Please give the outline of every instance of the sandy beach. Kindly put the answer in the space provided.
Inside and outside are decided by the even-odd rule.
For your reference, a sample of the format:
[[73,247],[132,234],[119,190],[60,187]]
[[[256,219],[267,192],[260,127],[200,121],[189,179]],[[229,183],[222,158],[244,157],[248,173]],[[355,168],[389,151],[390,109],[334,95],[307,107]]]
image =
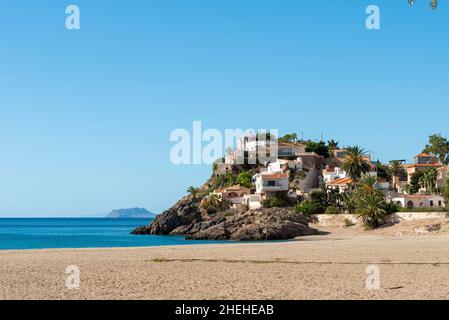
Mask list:
[[[449,235],[445,232],[420,235],[406,232],[415,226],[405,226],[365,233],[357,227],[320,229],[329,234],[301,238],[295,241],[272,243],[239,243],[227,245],[199,245],[167,247],[104,249],[69,249],[10,251],[0,251],[0,299],[445,299],[449,298]],[[81,281],[79,290],[68,290],[65,285],[66,275],[65,270],[68,265],[77,265],[81,271]],[[375,264],[379,267],[381,289],[368,291],[365,286],[367,266]]]

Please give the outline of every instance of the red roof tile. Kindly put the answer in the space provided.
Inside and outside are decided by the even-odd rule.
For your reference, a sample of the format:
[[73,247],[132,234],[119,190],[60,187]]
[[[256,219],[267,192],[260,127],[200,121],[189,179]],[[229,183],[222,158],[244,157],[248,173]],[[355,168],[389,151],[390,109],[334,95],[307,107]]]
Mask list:
[[261,175],[263,180],[270,180],[285,179],[289,177],[289,174],[279,173],[274,173],[272,174],[263,174]]

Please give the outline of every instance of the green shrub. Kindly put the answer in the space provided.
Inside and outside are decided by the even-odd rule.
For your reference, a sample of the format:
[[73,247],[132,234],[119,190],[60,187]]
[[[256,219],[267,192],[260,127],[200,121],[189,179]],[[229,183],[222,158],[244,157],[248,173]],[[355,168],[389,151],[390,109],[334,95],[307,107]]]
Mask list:
[[340,213],[340,209],[334,206],[330,206],[326,208],[325,213],[326,214],[338,214]]
[[400,211],[400,209],[401,209],[399,205],[393,202],[390,202],[385,204],[385,210],[387,215],[389,215]]
[[237,183],[247,188],[252,188],[253,184],[252,183],[252,174],[248,171],[244,171],[246,172],[241,172],[237,177]]
[[267,208],[280,207],[284,207],[288,206],[288,202],[286,200],[279,198],[276,197],[264,200],[263,199],[262,205],[263,203],[263,207]]
[[315,214],[319,214],[323,212],[324,211],[322,207],[318,204],[315,202],[308,200],[305,201],[301,203],[298,202],[295,206],[295,211],[302,214],[306,216],[309,216]]

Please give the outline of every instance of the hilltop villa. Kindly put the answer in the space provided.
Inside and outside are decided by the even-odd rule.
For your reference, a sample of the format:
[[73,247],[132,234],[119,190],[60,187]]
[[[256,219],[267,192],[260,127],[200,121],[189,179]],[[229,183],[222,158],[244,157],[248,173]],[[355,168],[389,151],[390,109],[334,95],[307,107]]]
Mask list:
[[289,174],[280,172],[272,173],[268,172],[256,174],[253,178],[253,181],[255,185],[256,189],[256,194],[260,195],[262,199],[266,199],[279,196],[283,194],[286,195],[289,189]]
[[442,165],[436,161],[434,157],[426,153],[422,153],[417,155],[416,155],[414,159],[415,159],[413,164],[408,164],[404,165],[405,168],[407,172],[408,178],[408,183],[410,183],[412,175],[417,172],[426,170],[430,168],[437,168],[435,169],[442,167]]
[[[237,185],[214,191],[222,199],[230,201],[234,208],[245,205],[249,210],[261,208],[264,200],[279,198],[295,201],[298,196],[306,198],[315,190],[319,190],[323,184],[328,189],[338,189],[341,193],[347,190],[355,183],[342,168],[346,160],[347,149],[332,149],[329,159],[312,152],[307,152],[305,144],[296,142],[292,143],[277,143],[278,156],[274,158],[266,157],[265,162],[253,167],[256,171],[252,178],[255,190]],[[392,181],[387,181],[378,171],[377,165],[367,155],[366,160],[370,165],[370,171],[365,174],[377,178],[376,186],[383,191],[389,201],[393,202],[405,208],[439,208],[445,206],[444,198],[437,194],[425,194],[423,189],[417,194],[407,194],[405,186],[411,182],[411,177],[417,172],[433,168],[437,169],[436,188],[437,192],[443,190],[448,178],[449,167],[441,165],[431,154],[422,153],[415,156],[412,164],[405,164],[405,160],[398,160],[405,170],[402,174],[398,174],[392,177]],[[276,145],[277,141],[272,139],[259,140],[254,134],[239,139],[235,150],[227,150],[224,163],[216,163],[214,175],[218,176],[240,170],[237,166],[237,160],[244,155],[250,159],[258,156],[258,152],[267,152]]]

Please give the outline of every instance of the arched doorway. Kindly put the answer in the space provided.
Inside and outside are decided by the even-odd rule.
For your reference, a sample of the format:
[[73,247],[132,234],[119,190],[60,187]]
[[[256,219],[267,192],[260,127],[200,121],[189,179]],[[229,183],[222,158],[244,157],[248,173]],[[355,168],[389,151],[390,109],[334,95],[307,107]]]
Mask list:
[[407,206],[408,209],[413,209],[414,205],[412,201],[408,201]]

